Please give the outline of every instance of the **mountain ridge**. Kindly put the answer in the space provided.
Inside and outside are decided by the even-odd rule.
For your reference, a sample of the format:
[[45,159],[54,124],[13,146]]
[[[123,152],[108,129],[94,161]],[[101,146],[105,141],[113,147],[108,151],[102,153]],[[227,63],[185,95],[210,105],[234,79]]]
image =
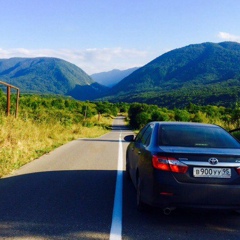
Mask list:
[[[231,87],[230,80],[235,81],[233,86],[237,87],[240,86],[240,44],[234,42],[208,43],[196,44],[192,44],[182,48],[175,49],[160,56],[135,71],[112,88],[106,99],[110,101],[133,101],[153,103],[162,106],[162,102],[165,102],[164,96],[171,95],[181,96],[180,92],[184,91],[184,95],[188,96],[189,101],[196,101],[193,96],[194,89],[211,87],[215,91],[213,87],[218,88],[223,88],[227,86],[230,92]],[[170,98],[166,106],[172,105],[172,101],[178,102],[178,99]],[[234,91],[236,98],[240,97],[236,89]],[[206,105],[208,103],[203,100],[202,103]],[[187,88],[190,93],[185,93]],[[154,101],[150,101],[155,95]],[[203,98],[200,94],[198,97]]]
[[[192,44],[188,46],[181,48],[176,49],[166,53],[158,57],[136,71],[131,74],[114,87],[113,86],[113,91],[121,86],[128,86],[129,90],[135,90],[134,85],[143,83],[149,81],[149,87],[154,87],[165,80],[165,86],[167,81],[194,81],[200,74],[202,78],[206,78],[209,76],[204,76],[204,73],[216,75],[216,79],[223,78],[226,73],[225,68],[227,71],[227,75],[232,76],[236,69],[237,69],[239,73],[240,67],[239,63],[240,51],[240,44],[236,43],[234,44],[231,42],[225,42],[217,44],[213,43]],[[221,65],[216,66],[220,69],[220,72],[216,72],[215,73],[216,69],[212,69],[215,71],[208,72],[210,66],[216,61],[211,59],[215,57],[214,51],[221,46],[225,46],[221,48],[226,50],[226,46],[230,46],[231,52],[238,53],[237,57],[228,55],[223,58],[228,60],[234,57],[231,61],[234,65],[230,71],[229,66],[225,64],[225,61],[221,60]],[[211,64],[209,64],[209,60],[211,60]],[[147,71],[147,74],[143,73]],[[137,80],[133,81],[133,78]],[[183,56],[184,58],[184,63],[183,60]],[[132,81],[134,84],[133,86]]]
[[134,71],[110,89],[96,82],[81,69],[73,64],[61,59],[41,57],[37,58],[22,58],[0,59],[0,80],[19,87],[22,93],[38,93],[57,94],[69,96],[79,100],[122,102],[136,102],[152,104],[165,107],[183,107],[190,103],[194,103],[202,105],[212,104],[229,106],[239,101],[240,95],[240,43],[232,42],[227,42],[215,43],[208,42],[199,44],[193,44],[167,52]]
[[78,95],[74,89],[79,88],[79,86],[88,86],[88,88],[92,90],[92,95],[100,96],[96,91],[96,85],[95,89],[91,87],[93,84],[98,85],[98,89],[106,89],[99,84],[95,83],[92,78],[88,75],[80,68],[75,65],[64,60],[58,58],[44,57],[38,57],[36,58],[20,58],[0,59],[0,79],[21,89],[21,92],[34,93],[42,93],[52,94],[71,95],[72,91],[76,99],[81,99],[81,95]]

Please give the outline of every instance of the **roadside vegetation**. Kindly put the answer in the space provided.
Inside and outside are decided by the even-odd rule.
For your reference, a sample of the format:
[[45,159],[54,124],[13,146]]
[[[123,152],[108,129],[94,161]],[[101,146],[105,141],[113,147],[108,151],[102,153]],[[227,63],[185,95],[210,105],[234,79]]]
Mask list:
[[99,103],[81,102],[66,98],[49,96],[29,95],[22,95],[20,99],[19,114],[17,118],[14,117],[15,105],[14,94],[11,98],[11,116],[6,117],[5,111],[6,107],[6,95],[1,93],[0,96],[0,124],[1,128],[0,135],[0,177],[11,173],[12,171],[52,150],[61,145],[78,138],[94,138],[103,135],[109,131],[113,121],[113,117],[117,115],[119,111],[119,107],[115,104],[98,102]]
[[[240,108],[238,104],[236,104],[230,108],[219,106],[211,106],[213,105],[202,106],[196,105],[191,103],[183,109],[178,109],[176,108],[172,109],[162,108],[155,105],[151,105],[138,103],[134,103],[130,105],[128,113],[129,121],[130,124],[133,129],[140,129],[146,124],[151,121],[174,121],[195,122],[215,124],[221,126],[227,130],[240,129]],[[240,139],[239,131],[232,134],[239,139]]]
[[240,127],[240,108],[237,104],[232,108],[221,107],[209,105],[207,106],[199,106],[191,103],[183,109],[173,109],[161,108],[155,105],[142,104],[138,103],[135,103],[130,105],[129,109],[128,114],[130,120],[130,124],[133,128],[138,129],[142,127],[150,121],[177,121],[194,122],[211,123],[219,125],[227,129],[228,130],[238,128]]
[[94,102],[81,102],[70,98],[54,96],[28,95],[21,95],[20,99],[19,114],[17,118],[14,117],[15,107],[15,102],[14,95],[11,96],[11,116],[6,117],[5,111],[6,109],[6,95],[0,90],[0,124],[1,128],[0,133],[0,178],[5,175],[10,174],[12,171],[33,160],[72,140],[80,138],[94,138],[102,135],[110,131],[113,119],[119,113],[126,115],[128,123],[133,129],[138,130],[150,121],[186,121],[210,123],[218,124],[228,130],[240,128],[240,109],[238,104],[231,108],[216,106],[201,106],[190,104],[183,109],[169,109],[147,104],[135,103],[130,104],[124,103]]

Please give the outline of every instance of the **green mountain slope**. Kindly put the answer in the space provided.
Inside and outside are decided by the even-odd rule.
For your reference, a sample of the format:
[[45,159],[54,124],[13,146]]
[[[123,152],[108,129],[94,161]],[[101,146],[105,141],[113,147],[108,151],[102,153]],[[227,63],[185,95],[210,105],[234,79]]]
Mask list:
[[220,43],[209,43],[195,44],[173,50],[162,55],[132,73],[110,89],[97,83],[81,69],[73,64],[57,58],[47,58],[43,57],[35,58],[22,58],[0,59],[0,81],[5,81],[20,88],[21,93],[42,93],[67,95],[79,100],[97,100],[95,99],[108,100],[114,102],[120,101],[127,102],[142,102],[171,108],[178,107],[183,107],[191,103],[206,105],[208,104],[230,106],[239,101],[240,97],[240,44],[233,42],[224,42]]
[[[61,59],[53,58],[40,57],[38,58],[22,58],[0,59],[0,78],[1,80],[16,86],[20,88],[21,92],[48,93],[52,94],[71,95],[72,92],[74,92],[74,98],[83,100],[81,94],[76,92],[76,89],[87,86],[93,91],[88,91],[96,97],[96,88],[90,88],[94,82],[91,77],[87,75],[84,71],[75,65]],[[99,84],[99,90],[101,87]]]
[[186,104],[190,101],[195,102],[200,102],[203,104],[208,104],[210,99],[212,104],[222,104],[225,98],[229,104],[229,99],[225,96],[232,95],[231,102],[237,100],[239,96],[240,82],[240,44],[232,42],[223,42],[221,43],[207,43],[190,45],[182,48],[171,51],[162,55],[131,74],[111,89],[108,99],[122,101],[132,102],[134,101],[152,103],[162,106],[177,106]]

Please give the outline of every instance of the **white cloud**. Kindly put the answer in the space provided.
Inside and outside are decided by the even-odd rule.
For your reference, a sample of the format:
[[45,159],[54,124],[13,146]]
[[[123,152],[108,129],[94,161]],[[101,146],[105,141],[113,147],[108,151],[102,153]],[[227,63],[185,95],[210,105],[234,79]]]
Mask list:
[[240,36],[233,35],[229,33],[223,32],[219,32],[218,35],[218,37],[224,40],[229,41],[240,42]]
[[125,69],[133,67],[144,65],[158,56],[152,56],[155,54],[145,51],[141,51],[134,49],[125,49],[118,47],[120,48],[106,48],[100,49],[94,48],[83,50],[78,50],[62,49],[58,50],[48,49],[43,49],[33,50],[21,48],[11,49],[0,49],[0,58],[23,57],[54,57],[63,59],[72,63],[76,65],[89,74],[105,71],[109,71],[113,69]]

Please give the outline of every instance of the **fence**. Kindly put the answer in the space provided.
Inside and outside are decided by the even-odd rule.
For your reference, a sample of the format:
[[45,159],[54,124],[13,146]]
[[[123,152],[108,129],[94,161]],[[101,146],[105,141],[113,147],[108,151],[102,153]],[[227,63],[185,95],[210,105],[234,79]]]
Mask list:
[[16,105],[15,117],[19,116],[18,115],[18,111],[19,101],[20,92],[19,88],[16,87],[7,83],[0,81],[0,84],[7,86],[7,99],[6,114],[8,116],[10,115],[11,99],[11,88],[13,88],[17,90]]

